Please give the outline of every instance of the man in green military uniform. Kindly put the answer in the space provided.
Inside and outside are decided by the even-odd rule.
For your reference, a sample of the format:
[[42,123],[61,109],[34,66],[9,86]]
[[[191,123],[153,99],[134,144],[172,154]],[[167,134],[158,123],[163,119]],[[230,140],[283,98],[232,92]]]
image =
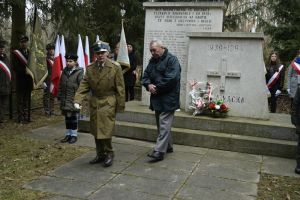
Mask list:
[[116,112],[123,112],[125,108],[125,89],[122,70],[120,65],[118,63],[108,59],[109,51],[109,44],[99,41],[92,47],[96,56],[97,60],[86,68],[86,73],[75,95],[74,106],[80,109],[80,105],[87,94],[88,95],[91,91],[91,95],[89,103],[90,107],[90,130],[95,139],[97,156],[89,162],[91,163],[89,164],[104,163],[104,168],[112,165],[114,156],[112,144],[112,136],[114,131]]

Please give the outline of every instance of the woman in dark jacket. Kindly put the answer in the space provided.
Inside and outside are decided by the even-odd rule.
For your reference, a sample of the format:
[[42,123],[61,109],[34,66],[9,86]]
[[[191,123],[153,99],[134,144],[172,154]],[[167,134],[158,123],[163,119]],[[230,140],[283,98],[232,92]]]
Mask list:
[[60,108],[65,118],[66,129],[67,129],[65,136],[61,141],[63,143],[67,142],[71,144],[77,142],[77,122],[78,114],[79,110],[74,107],[74,100],[75,94],[78,88],[83,77],[84,72],[83,69],[78,67],[77,61],[78,55],[70,54],[65,56],[67,64],[62,73],[60,80],[58,92],[58,98],[60,101]]
[[276,112],[277,104],[277,98],[279,94],[280,94],[283,87],[284,79],[284,67],[280,63],[278,55],[276,52],[272,52],[270,55],[268,63],[266,67],[267,72],[266,75],[266,80],[267,86],[270,92],[271,96],[268,100],[270,108],[271,113],[275,113]]
[[130,64],[130,69],[126,72],[124,73],[125,91],[125,98],[126,102],[129,101],[134,100],[134,94],[135,96],[134,89],[134,88],[136,80],[136,72],[135,72],[137,65],[136,60],[136,56],[135,51],[132,45],[132,44],[127,43],[128,52]]

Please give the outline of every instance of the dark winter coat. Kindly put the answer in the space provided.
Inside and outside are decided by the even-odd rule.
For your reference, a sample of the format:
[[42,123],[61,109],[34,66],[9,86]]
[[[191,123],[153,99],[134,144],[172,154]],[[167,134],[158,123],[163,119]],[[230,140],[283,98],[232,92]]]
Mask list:
[[[0,68],[0,95],[9,95],[11,91],[11,82],[8,75],[7,75],[5,71]],[[11,70],[10,67],[8,59],[6,55],[4,54],[5,55],[0,55],[0,60],[4,63],[5,63],[7,67]]]
[[[22,63],[17,56],[13,53],[14,57],[14,59],[12,59],[12,68],[15,70],[16,74],[16,88],[17,92],[20,91],[32,91],[33,87],[33,82],[32,77],[28,74],[26,72],[26,68],[27,66]],[[18,49],[27,60],[28,61],[29,54],[29,50],[28,50]]]
[[60,101],[60,110],[61,108],[63,114],[66,112],[78,112],[78,111],[74,106],[74,100],[75,94],[78,88],[83,77],[84,72],[82,68],[77,67],[70,73],[70,69],[67,67],[65,67],[62,73],[60,80],[58,92],[58,98]]
[[124,77],[125,87],[131,87],[135,85],[136,77],[135,73],[134,75],[134,70],[136,70],[137,65],[136,60],[136,56],[134,52],[133,52],[129,54],[130,68],[127,72],[124,73]]
[[157,90],[156,94],[151,94],[150,101],[150,109],[160,112],[169,112],[174,111],[180,107],[180,103],[179,99],[180,95],[180,79],[181,67],[177,57],[168,52],[166,48],[164,54],[158,59],[151,58],[147,67],[144,72],[143,76],[142,81],[143,86],[148,90],[148,85],[151,84],[155,85]]
[[291,120],[292,124],[296,126],[296,133],[299,134],[300,134],[300,87],[298,87],[296,91],[296,93],[294,97],[292,106],[291,115]]
[[[282,90],[284,82],[284,80],[285,68],[283,68],[280,73],[279,77],[275,84],[269,89],[271,94],[275,94],[277,90]],[[279,65],[280,67],[281,65],[280,63],[278,66],[272,65],[267,68],[267,72],[265,76],[266,78],[266,83],[268,83],[268,82],[274,74],[274,73],[278,72]]]

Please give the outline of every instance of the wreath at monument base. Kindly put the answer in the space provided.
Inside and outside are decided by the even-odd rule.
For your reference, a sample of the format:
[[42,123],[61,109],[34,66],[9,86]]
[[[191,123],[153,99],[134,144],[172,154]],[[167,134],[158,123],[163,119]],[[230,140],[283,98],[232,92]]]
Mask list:
[[207,115],[213,117],[226,117],[228,112],[229,112],[229,107],[222,101],[224,100],[215,99],[213,95],[213,88],[211,84],[212,83],[206,82],[207,83],[194,81],[189,81],[189,85],[191,89],[189,93],[190,99],[189,105],[189,109],[192,111],[194,116],[199,115]]

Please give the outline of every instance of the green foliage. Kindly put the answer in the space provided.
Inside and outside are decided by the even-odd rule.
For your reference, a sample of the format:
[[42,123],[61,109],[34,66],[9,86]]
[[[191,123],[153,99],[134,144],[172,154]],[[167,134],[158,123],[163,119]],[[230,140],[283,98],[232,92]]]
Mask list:
[[296,52],[300,49],[300,0],[288,0],[290,1],[283,0],[268,0],[268,5],[269,9],[273,14],[272,21],[268,22],[269,21],[263,21],[265,30],[265,33],[272,37],[269,46],[279,53],[281,60],[285,63],[289,62],[296,56]]

